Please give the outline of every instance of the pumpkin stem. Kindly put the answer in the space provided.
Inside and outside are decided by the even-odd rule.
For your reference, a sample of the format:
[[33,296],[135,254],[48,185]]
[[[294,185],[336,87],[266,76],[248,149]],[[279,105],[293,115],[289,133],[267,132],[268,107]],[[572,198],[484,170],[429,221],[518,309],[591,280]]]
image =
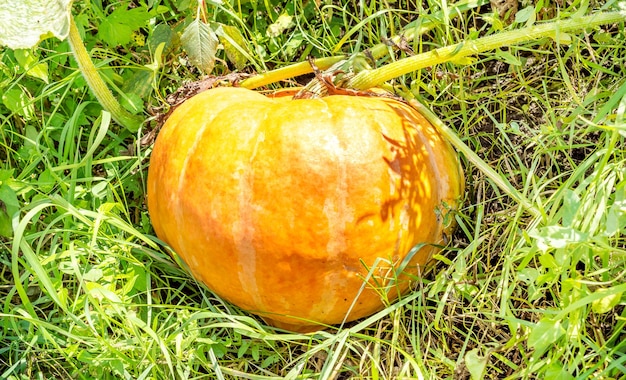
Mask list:
[[602,25],[623,22],[626,18],[622,12],[602,12],[582,17],[574,17],[569,19],[536,25],[506,32],[502,32],[473,40],[464,41],[399,60],[373,70],[364,70],[348,81],[347,86],[356,89],[366,89],[378,86],[387,81],[412,72],[446,62],[455,61],[490,50],[531,41],[542,38],[548,37],[556,39],[568,32],[577,31]]
[[[428,19],[421,17],[417,20],[406,25],[401,33],[376,45],[365,51],[362,55],[374,61],[387,55],[394,50],[403,50],[406,43],[429,31],[439,24],[442,18],[448,19],[456,17],[469,10],[488,4],[490,0],[469,0],[452,7],[429,15]],[[244,88],[253,89],[302,75],[312,73],[313,69],[309,62],[304,61],[251,77],[240,82],[239,86]],[[322,70],[327,70],[339,62],[346,61],[346,55],[335,56],[317,59],[315,63],[318,68]]]
[[[253,89],[302,75],[313,72],[309,62],[304,61],[267,72],[255,76],[244,80],[239,83],[239,86],[248,89]],[[338,62],[344,60],[346,56],[336,56],[332,57],[320,58],[315,63],[323,70],[327,69]]]
[[144,119],[125,110],[113,95],[99,74],[84,45],[79,33],[73,17],[70,17],[70,25],[68,39],[71,48],[80,70],[86,81],[89,87],[93,92],[99,102],[106,111],[110,112],[113,119],[119,124],[125,127],[132,132],[136,132]]
[[[312,57],[307,58],[316,79],[312,80],[294,96],[294,99],[302,99],[322,97],[332,95],[345,94],[346,90],[341,88],[341,84],[345,82],[355,74],[351,71],[354,67],[362,66],[370,67],[365,60],[363,55],[359,54],[345,60],[339,61],[323,72],[318,67]],[[358,64],[354,63],[360,59],[362,61]]]

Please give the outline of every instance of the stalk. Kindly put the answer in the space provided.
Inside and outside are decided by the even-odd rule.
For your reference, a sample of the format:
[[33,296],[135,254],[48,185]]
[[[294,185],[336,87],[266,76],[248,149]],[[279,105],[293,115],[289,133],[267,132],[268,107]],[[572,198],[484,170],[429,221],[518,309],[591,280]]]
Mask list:
[[75,58],[78,63],[79,69],[99,102],[106,111],[110,112],[113,119],[119,124],[133,132],[137,131],[143,121],[141,117],[132,114],[122,107],[100,76],[88,53],[80,36],[73,17],[70,17],[70,25],[68,39]]
[[[253,89],[305,74],[312,72],[312,68],[308,61],[305,61],[290,65],[255,76],[244,80],[240,82],[240,86],[249,89]],[[345,59],[345,56],[335,56],[333,57],[322,58],[315,61],[316,65],[322,70],[326,70],[336,63]]]
[[[245,88],[252,89],[313,72],[312,68],[309,63],[305,61],[290,65],[249,78],[240,82],[240,86]],[[391,38],[391,47],[395,44],[400,44],[401,40],[410,41],[434,28],[436,23],[430,19],[422,20],[417,28],[417,21],[407,24],[402,33]],[[469,10],[475,8],[488,4],[489,0],[470,0],[460,4],[448,10],[449,17],[456,17]],[[329,57],[314,60],[320,70],[326,70],[335,64],[347,58],[342,55]],[[369,49],[369,52],[374,59],[380,59],[389,53],[390,44],[386,43],[380,43]],[[432,14],[432,19],[439,19],[443,17],[443,10]]]
[[[401,34],[393,37],[390,39],[393,44],[400,44],[402,39],[406,41],[411,41],[423,34],[427,33],[434,28],[437,24],[434,20],[438,20],[444,17],[444,11],[440,11],[433,14],[431,18],[429,19],[414,21],[405,26]],[[489,0],[471,0],[466,2],[457,4],[448,10],[448,17],[453,18],[459,16],[468,10],[489,4]],[[376,60],[388,54],[389,44],[385,43],[379,43],[370,49],[371,54]]]
[[394,62],[379,68],[360,72],[347,82],[346,87],[359,90],[364,90],[378,86],[385,82],[403,75],[428,67],[495,49],[547,37],[556,38],[559,34],[624,21],[626,17],[619,12],[605,12],[592,15],[547,23],[506,32],[502,32],[489,36],[470,41],[465,41],[452,45],[443,47]]

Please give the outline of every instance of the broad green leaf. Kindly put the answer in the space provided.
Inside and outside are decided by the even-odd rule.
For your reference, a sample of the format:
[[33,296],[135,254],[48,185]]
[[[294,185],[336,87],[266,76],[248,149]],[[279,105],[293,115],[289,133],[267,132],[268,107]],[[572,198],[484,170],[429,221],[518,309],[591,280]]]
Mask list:
[[295,25],[293,21],[293,17],[287,14],[282,14],[277,18],[275,22],[268,27],[267,32],[267,37],[277,37],[282,34],[285,30],[290,28]]
[[109,364],[113,370],[113,372],[116,376],[123,377],[125,373],[129,373],[125,370],[125,366],[124,362],[120,359],[115,359],[110,361],[109,360]]
[[108,182],[104,181],[101,181],[97,183],[92,187],[91,191],[94,196],[95,197],[99,199],[104,199],[107,194],[107,190]]
[[566,369],[563,363],[557,362],[549,366],[544,375],[544,380],[569,380],[574,378]]
[[554,343],[565,334],[565,330],[561,325],[560,320],[552,320],[547,318],[543,318],[533,327],[528,339],[528,346],[535,349],[535,352],[540,354],[544,352],[548,347]]
[[6,210],[10,217],[11,217],[18,212],[20,208],[16,193],[8,184],[4,183],[0,185],[0,201],[2,201]]
[[597,30],[593,35],[593,39],[597,42],[601,44],[611,44],[615,43],[615,39],[614,39],[612,34],[603,30]]
[[166,52],[173,48],[173,46],[177,43],[178,37],[176,33],[174,33],[169,25],[164,23],[162,23],[155,26],[152,30],[150,34],[147,39],[147,43],[151,51],[155,52],[160,44],[164,44],[163,51]]
[[584,242],[588,236],[587,234],[569,227],[565,227],[556,225],[552,225],[530,231],[529,235],[536,239],[537,247],[544,252],[551,248],[565,248],[568,244]]
[[126,93],[120,100],[121,105],[128,111],[133,114],[140,114],[143,110],[143,101],[141,97],[135,93]]
[[100,280],[103,276],[103,272],[102,269],[97,268],[93,268],[86,272],[83,276],[83,280],[87,281],[96,282]]
[[173,0],[173,4],[176,9],[180,12],[184,11],[190,8],[192,1],[193,0]]
[[71,0],[1,0],[0,5],[0,45],[5,45],[12,49],[26,49],[35,46],[43,39],[53,36],[62,40],[66,38],[69,32]]
[[30,100],[30,96],[22,89],[18,87],[14,87],[7,91],[2,94],[2,101],[5,106],[10,110],[15,113],[23,117],[28,120],[31,119],[34,113],[34,107]]
[[12,222],[11,222],[14,215],[19,212],[19,203],[15,191],[5,183],[0,184],[0,236],[7,237],[11,237],[13,234]]
[[13,68],[9,68],[5,63],[0,61],[0,89],[6,88],[11,83],[12,83],[14,75],[14,70]]
[[566,226],[572,225],[574,223],[576,215],[580,206],[580,198],[574,190],[567,189],[564,194],[563,204],[562,209],[563,216],[562,217],[562,224]]
[[227,58],[234,64],[237,69],[242,69],[248,61],[248,59],[244,53],[249,53],[248,46],[245,39],[238,28],[226,25],[220,25],[217,32],[220,36],[220,40],[224,48]]
[[539,256],[539,261],[542,267],[550,269],[555,269],[559,268],[559,264],[556,261],[554,257],[551,253],[544,253]]
[[[122,91],[129,96],[137,96],[140,98],[146,98],[153,90],[154,71],[144,70],[136,70],[130,77],[125,79]],[[139,113],[143,111],[143,101],[139,100],[141,104],[135,102],[137,99],[131,98],[127,99],[121,98],[122,105],[131,112],[135,114]],[[124,104],[125,99],[128,102],[134,103],[131,108],[126,108],[128,104]],[[158,66],[153,66],[154,70],[158,69]]]
[[521,66],[522,64],[519,58],[518,58],[512,54],[510,52],[498,49],[496,52],[496,56],[500,59],[511,65],[516,66]]
[[80,350],[77,356],[76,355],[77,360],[81,361],[82,362],[92,364],[95,359],[94,355],[85,350]]
[[85,286],[89,294],[96,299],[101,301],[105,299],[114,304],[121,304],[122,301],[117,294],[98,283],[94,282],[86,281]]
[[600,294],[607,293],[604,297],[592,301],[592,309],[595,313],[602,314],[606,313],[612,310],[616,306],[620,303],[622,296],[623,292],[611,292],[611,289],[606,289],[600,288],[595,291],[596,294]]
[[500,18],[496,16],[496,17],[490,14],[484,14],[482,17],[484,21],[491,25],[495,31],[499,31],[503,29],[504,28],[504,24]]
[[528,6],[523,9],[518,11],[515,15],[515,23],[526,23],[526,26],[530,26],[535,23],[536,18],[534,6]]
[[215,63],[215,56],[219,42],[217,37],[207,24],[197,19],[186,27],[181,37],[181,41],[191,63],[205,73],[210,75]]
[[47,63],[43,62],[39,62],[37,57],[33,54],[31,50],[27,49],[19,49],[14,51],[14,55],[19,64],[24,70],[26,74],[31,76],[43,80],[47,84],[49,83],[48,78],[48,67]]
[[15,170],[13,169],[0,169],[0,184],[4,181],[8,180],[8,179],[12,178],[13,174]]
[[9,238],[13,236],[13,230],[11,221],[10,217],[5,209],[4,203],[0,199],[0,237],[4,237]]
[[115,46],[124,45],[130,43],[133,39],[133,33],[146,24],[146,22],[150,19],[150,15],[145,7],[139,7],[131,9],[127,9],[124,7],[118,7],[102,21],[98,29],[98,37],[110,45]]
[[48,193],[52,191],[57,184],[55,176],[51,173],[50,169],[46,169],[40,173],[37,180],[37,184],[42,192]]
[[24,140],[24,147],[36,149],[37,143],[39,137],[39,133],[35,127],[31,125],[27,125],[25,128],[24,135],[25,139]]
[[476,348],[466,353],[465,358],[464,356],[466,367],[470,374],[472,380],[479,380],[483,378],[483,377],[488,360],[488,356],[482,356],[480,353],[480,349]]
[[297,55],[300,50],[300,48],[305,41],[304,35],[300,32],[294,32],[290,37],[286,44],[284,46],[284,56],[288,59],[293,59]]

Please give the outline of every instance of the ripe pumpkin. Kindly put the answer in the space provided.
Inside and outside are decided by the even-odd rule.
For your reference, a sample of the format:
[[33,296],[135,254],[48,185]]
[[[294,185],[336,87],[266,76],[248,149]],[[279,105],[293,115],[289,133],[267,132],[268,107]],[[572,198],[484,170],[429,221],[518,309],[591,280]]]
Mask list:
[[452,227],[445,213],[454,208],[463,190],[463,177],[456,154],[424,117],[406,104],[389,98],[335,95],[322,98],[293,100],[290,96],[269,97],[243,88],[216,88],[201,93],[187,100],[173,112],[160,132],[152,153],[148,179],[148,207],[152,223],[158,236],[172,247],[185,262],[193,275],[221,297],[246,310],[261,316],[270,324],[293,331],[310,331],[322,324],[335,324],[364,317],[383,308],[383,300],[391,301],[408,289],[410,276],[416,276]]

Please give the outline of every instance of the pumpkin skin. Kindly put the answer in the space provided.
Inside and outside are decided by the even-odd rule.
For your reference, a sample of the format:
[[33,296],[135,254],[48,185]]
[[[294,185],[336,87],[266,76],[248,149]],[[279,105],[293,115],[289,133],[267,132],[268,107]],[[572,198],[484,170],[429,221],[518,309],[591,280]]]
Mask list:
[[[151,220],[157,236],[172,247],[187,265],[191,273],[219,296],[247,311],[260,315],[271,325],[294,331],[311,331],[321,327],[353,320],[372,314],[408,290],[411,275],[416,277],[453,225],[444,222],[446,213],[455,208],[463,190],[463,177],[456,153],[427,120],[410,106],[390,98],[335,95],[322,98],[293,100],[288,96],[268,97],[247,89],[226,87],[208,90],[188,99],[173,112],[159,134],[152,153],[148,177],[148,206]],[[419,244],[426,244],[408,259],[406,254]],[[396,270],[401,263],[405,272],[400,276]]]

